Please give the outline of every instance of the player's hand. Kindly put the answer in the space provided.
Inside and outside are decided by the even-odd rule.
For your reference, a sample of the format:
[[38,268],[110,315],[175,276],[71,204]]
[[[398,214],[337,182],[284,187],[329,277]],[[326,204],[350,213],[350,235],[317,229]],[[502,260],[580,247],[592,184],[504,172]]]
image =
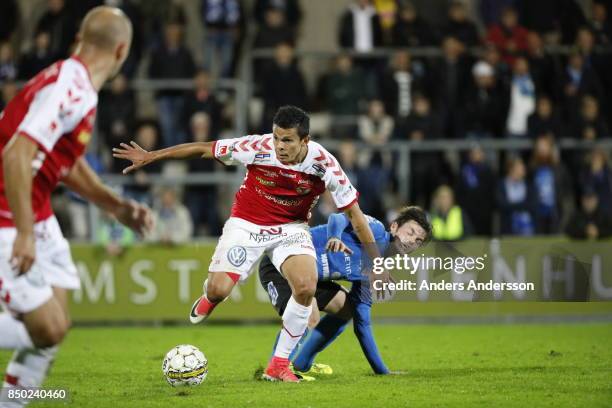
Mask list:
[[[385,288],[385,283],[396,283],[389,271],[385,270],[381,273],[377,274],[372,271],[369,272],[369,276],[371,288],[373,294],[376,301],[385,301],[391,299],[395,292]],[[376,281],[382,282],[375,286],[374,283]],[[380,289],[375,289],[377,287]]]
[[133,141],[130,141],[131,146],[124,143],[120,144],[121,148],[113,148],[113,157],[128,160],[132,162],[132,165],[128,167],[123,170],[123,174],[126,174],[132,171],[142,167],[148,164],[153,161],[152,154],[141,147]]
[[29,271],[35,260],[35,240],[33,232],[24,234],[18,232],[13,244],[12,255],[11,253],[10,263],[12,267],[17,273],[19,275],[23,274]]
[[135,231],[142,236],[151,230],[153,226],[153,218],[150,210],[147,206],[140,204],[133,200],[126,200],[123,205],[119,206],[113,214],[119,222]]
[[343,252],[350,255],[354,252],[347,246],[341,240],[337,238],[330,238],[327,242],[325,249],[328,251],[333,252]]

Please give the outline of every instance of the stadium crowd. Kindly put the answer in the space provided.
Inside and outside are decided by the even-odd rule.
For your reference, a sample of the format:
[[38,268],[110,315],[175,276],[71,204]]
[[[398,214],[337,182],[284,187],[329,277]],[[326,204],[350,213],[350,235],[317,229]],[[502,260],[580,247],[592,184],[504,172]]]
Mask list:
[[[595,142],[609,138],[612,122],[612,1],[608,0],[490,0],[456,1],[358,0],[351,2],[337,20],[337,53],[314,86],[309,86],[298,53],[306,3],[295,0],[198,0],[199,21],[205,33],[199,50],[190,48],[184,38],[188,16],[182,1],[92,0],[49,0],[29,39],[18,22],[25,20],[17,0],[0,1],[0,108],[17,92],[20,81],[26,80],[57,59],[69,55],[80,19],[89,8],[104,3],[122,8],[135,25],[134,47],[122,73],[101,93],[97,124],[98,136],[87,157],[98,172],[119,174],[126,163],[110,158],[110,148],[133,139],[146,150],[192,141],[205,141],[232,134],[233,99],[215,86],[218,79],[238,77],[241,58],[253,49],[273,49],[273,57],[253,59],[254,96],[262,101],[262,110],[248,127],[256,131],[270,131],[271,118],[278,107],[289,103],[329,117],[329,126],[314,132],[315,138],[337,142],[336,156],[361,194],[360,205],[369,214],[384,220],[398,205],[397,154],[379,148],[390,141],[471,140],[474,146],[463,154],[420,150],[411,154],[410,201],[430,209],[436,240],[455,240],[470,236],[557,234],[564,232],[575,238],[596,239],[612,236],[612,175],[609,153]],[[154,239],[170,244],[185,242],[192,235],[219,235],[222,221],[218,187],[205,185],[182,189],[152,189],[152,177],[162,172],[178,174],[227,171],[212,161],[201,160],[182,165],[152,166],[135,174],[136,184],[125,187],[130,196],[153,205],[160,223]],[[141,116],[143,99],[128,85],[132,79],[192,79],[192,90],[160,89],[154,95],[154,115]],[[91,235],[79,220],[88,219],[82,202],[76,196],[62,196],[73,224],[67,234],[82,238]],[[96,236],[113,251],[132,239],[105,217]],[[482,148],[487,139],[531,140],[532,149],[514,149],[498,153]],[[559,140],[592,141],[592,149],[560,150]],[[312,220],[320,220],[335,209],[327,197],[323,197]],[[434,53],[423,56],[414,47],[433,47]]]

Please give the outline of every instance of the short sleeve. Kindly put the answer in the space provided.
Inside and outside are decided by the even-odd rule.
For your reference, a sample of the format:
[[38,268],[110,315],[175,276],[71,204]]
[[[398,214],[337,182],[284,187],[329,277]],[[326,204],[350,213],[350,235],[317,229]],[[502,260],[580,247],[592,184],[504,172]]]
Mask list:
[[24,135],[38,143],[44,150],[51,151],[55,145],[62,136],[71,132],[81,123],[95,105],[97,98],[92,99],[85,87],[80,84],[80,80],[70,63],[64,62],[56,81],[50,83],[37,91],[30,103],[26,114],[17,129],[17,133]]
[[40,145],[47,151],[51,151],[53,147],[65,132],[64,125],[61,115],[60,109],[62,94],[60,87],[56,84],[50,84],[38,92],[30,104],[28,111],[18,128],[16,133],[20,133],[32,139]]
[[226,165],[235,165],[240,164],[247,165],[252,164],[257,154],[262,154],[262,150],[271,150],[271,137],[264,135],[253,135],[237,138],[216,140],[213,147],[214,158]]
[[327,168],[323,178],[326,188],[330,193],[338,209],[341,211],[345,210],[357,202],[359,194],[353,186],[333,155],[328,152],[320,152],[326,156],[325,167]]

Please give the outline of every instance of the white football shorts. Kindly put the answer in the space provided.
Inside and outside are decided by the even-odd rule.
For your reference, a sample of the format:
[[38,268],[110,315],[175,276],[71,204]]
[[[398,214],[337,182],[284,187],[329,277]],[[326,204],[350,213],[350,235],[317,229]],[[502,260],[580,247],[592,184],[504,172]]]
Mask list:
[[73,262],[68,242],[63,235],[56,218],[53,216],[35,224],[34,228],[36,249],[35,260],[30,270],[25,274],[18,276],[16,271],[10,266],[10,259],[13,243],[17,233],[14,227],[0,228],[0,301],[3,307],[14,313],[27,313],[36,309],[48,301],[52,295],[52,287],[71,289],[78,289],[80,285],[80,279],[76,267]]

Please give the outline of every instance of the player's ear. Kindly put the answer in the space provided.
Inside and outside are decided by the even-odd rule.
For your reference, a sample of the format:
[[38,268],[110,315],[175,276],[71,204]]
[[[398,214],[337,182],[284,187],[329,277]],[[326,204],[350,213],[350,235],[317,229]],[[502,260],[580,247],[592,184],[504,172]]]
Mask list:
[[308,135],[301,139],[301,140],[304,145],[308,144],[308,143],[310,140],[310,136]]
[[123,42],[118,44],[115,53],[115,57],[117,61],[122,62],[127,58],[129,50],[128,44],[127,44]]
[[392,235],[395,235],[397,231],[398,227],[398,223],[394,221],[390,226],[390,231]]

